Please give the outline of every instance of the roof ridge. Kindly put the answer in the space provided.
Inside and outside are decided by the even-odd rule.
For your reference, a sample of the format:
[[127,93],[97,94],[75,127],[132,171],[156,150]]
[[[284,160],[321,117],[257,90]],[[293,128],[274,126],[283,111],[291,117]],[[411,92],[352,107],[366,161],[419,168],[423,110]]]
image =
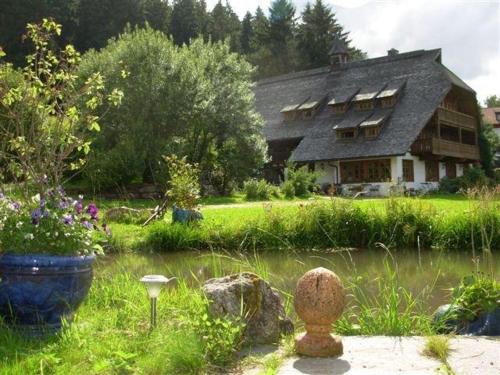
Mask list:
[[[375,64],[397,61],[427,55],[431,55],[433,56],[438,53],[441,53],[441,48],[429,50],[422,49],[401,53],[391,56],[383,56],[362,60],[348,62],[336,68],[337,72],[351,68],[354,68],[368,66]],[[323,67],[317,68],[284,74],[265,78],[257,81],[257,85],[261,85],[305,77],[331,72],[330,66],[325,66]]]

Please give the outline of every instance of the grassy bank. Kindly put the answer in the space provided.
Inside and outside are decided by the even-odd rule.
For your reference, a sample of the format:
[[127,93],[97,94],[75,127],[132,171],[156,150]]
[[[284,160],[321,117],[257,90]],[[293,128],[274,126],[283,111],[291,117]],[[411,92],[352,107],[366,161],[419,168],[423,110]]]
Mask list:
[[[190,260],[174,265],[157,256],[153,257],[130,255],[101,259],[95,268],[95,278],[89,296],[80,309],[73,324],[65,329],[60,336],[44,340],[26,340],[0,324],[0,369],[2,374],[22,375],[27,374],[188,374],[221,373],[223,368],[233,368],[238,366],[235,351],[239,349],[240,326],[227,320],[215,321],[206,316],[206,301],[199,288],[206,278],[246,270],[269,277],[269,271],[258,257],[246,260],[213,254],[194,261]],[[362,280],[354,272],[343,280],[349,291],[349,304],[342,319],[335,327],[336,332],[346,335],[359,334],[413,335],[417,334],[424,335],[432,333],[429,313],[425,307],[427,297],[423,294],[413,295],[398,282],[392,263],[385,264],[380,260],[380,272],[376,280]],[[149,303],[144,287],[138,280],[144,273],[158,273],[178,276],[179,283],[163,292],[158,303],[158,327],[153,331],[149,331]],[[298,332],[303,329],[301,323],[297,321],[292,311],[289,293],[282,293],[287,311],[295,321]],[[371,298],[366,295],[368,287],[378,298]],[[286,277],[286,274],[275,274],[274,278]]]
[[[500,248],[500,205],[498,200],[477,200],[465,201],[467,209],[457,210],[447,210],[439,209],[425,200],[411,199],[386,199],[375,205],[342,199],[335,199],[302,204],[288,205],[284,206],[271,204],[241,208],[207,209],[204,212],[206,220],[195,226],[172,225],[168,220],[156,223],[144,230],[142,240],[135,243],[138,247],[158,252],[187,249],[225,249],[245,251],[250,249],[295,248],[373,247],[378,243],[382,243],[391,248],[423,248],[436,247],[449,249],[464,250],[487,248],[494,249]],[[118,232],[125,232],[131,228],[117,227]]]

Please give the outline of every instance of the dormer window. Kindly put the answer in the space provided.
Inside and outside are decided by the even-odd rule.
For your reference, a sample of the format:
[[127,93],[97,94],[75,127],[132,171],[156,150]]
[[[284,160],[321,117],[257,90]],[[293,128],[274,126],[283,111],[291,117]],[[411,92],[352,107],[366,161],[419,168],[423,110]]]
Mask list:
[[340,139],[354,139],[357,135],[357,129],[344,129],[342,130],[337,130],[337,137]]
[[347,108],[347,104],[343,103],[342,104],[330,105],[330,107],[333,113],[337,114],[341,114],[346,112]]
[[301,105],[299,104],[295,104],[293,105],[289,105],[284,107],[280,112],[283,114],[285,121],[291,121],[296,119],[297,117],[297,108]]
[[372,91],[373,92],[368,92],[357,94],[353,99],[354,104],[355,102],[355,108],[359,110],[366,110],[373,109],[374,107],[374,99],[376,96],[378,92]]
[[399,81],[393,81],[388,84],[385,89],[378,94],[376,98],[380,100],[380,106],[383,108],[390,108],[394,107],[397,102],[398,98],[403,87],[406,81],[397,80]]
[[366,127],[364,130],[364,134],[365,138],[375,138],[379,135],[380,131],[380,127],[378,126],[374,126],[370,127]]
[[338,114],[342,114],[346,112],[349,108],[349,104],[352,99],[359,90],[358,88],[347,87],[349,88],[341,88],[334,92],[331,99],[328,104],[332,112]]
[[382,125],[385,120],[388,116],[390,112],[384,111],[376,111],[379,112],[374,114],[364,121],[359,125],[361,129],[363,129],[365,139],[366,138],[377,138],[380,133]]
[[316,95],[309,98],[296,109],[300,114],[303,119],[311,119],[315,116],[322,105],[327,99],[327,95],[319,96]]
[[372,100],[368,100],[366,101],[360,101],[355,104],[356,109],[361,110],[369,110],[374,108],[373,102]]

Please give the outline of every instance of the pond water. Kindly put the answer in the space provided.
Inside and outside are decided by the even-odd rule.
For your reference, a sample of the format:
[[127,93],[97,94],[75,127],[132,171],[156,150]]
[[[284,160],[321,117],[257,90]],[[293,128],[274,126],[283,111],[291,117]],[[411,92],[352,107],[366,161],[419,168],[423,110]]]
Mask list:
[[[387,264],[396,271],[398,283],[424,302],[428,311],[432,311],[438,306],[448,302],[450,295],[450,289],[457,285],[463,277],[472,273],[475,269],[472,254],[467,252],[424,251],[419,255],[417,250],[396,251],[389,253],[383,249],[369,250],[364,249],[325,252],[284,250],[251,254],[199,252],[180,252],[161,255],[118,255],[101,258],[97,263],[96,274],[111,272],[129,272],[138,278],[145,274],[162,274],[183,279],[193,287],[197,287],[206,280],[213,277],[218,277],[241,271],[257,272],[285,295],[292,295],[297,279],[308,270],[317,267],[325,267],[337,273],[346,284],[355,280],[370,297],[376,297],[378,292],[377,279],[384,276]],[[482,256],[478,258],[478,266],[481,271],[495,274],[496,279],[500,278],[500,256],[494,254],[489,262]]]

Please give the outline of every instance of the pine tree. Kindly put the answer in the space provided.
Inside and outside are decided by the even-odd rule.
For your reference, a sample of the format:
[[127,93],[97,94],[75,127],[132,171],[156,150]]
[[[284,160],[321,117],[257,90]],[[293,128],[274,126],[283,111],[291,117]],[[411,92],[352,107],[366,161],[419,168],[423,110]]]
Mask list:
[[200,5],[194,0],[176,0],[173,5],[170,28],[170,32],[174,40],[177,45],[189,44],[191,39],[199,35],[202,31],[200,23]]
[[293,39],[295,28],[295,8],[289,0],[273,0],[269,9],[269,43],[273,50],[277,54],[286,53],[290,43]]
[[154,29],[162,31],[168,34],[169,30],[171,11],[167,1],[163,0],[142,0],[142,9],[144,20]]
[[251,42],[253,35],[253,19],[251,13],[247,12],[244,17],[242,23],[241,29],[240,40],[241,51],[243,54],[247,54],[252,53]]
[[269,21],[263,12],[262,8],[258,7],[252,21],[252,26],[253,34],[251,38],[251,49],[256,50],[262,47],[266,47],[269,41]]
[[301,57],[301,68],[313,68],[328,65],[330,60],[329,53],[332,44],[335,39],[341,39],[347,44],[349,51],[351,60],[361,59],[367,57],[364,53],[350,45],[350,41],[348,38],[348,34],[338,22],[333,11],[330,7],[324,4],[322,0],[317,0],[312,8],[309,2],[302,13],[302,22],[299,26],[297,36],[297,45],[299,53]]
[[208,32],[212,40],[215,41],[225,40],[226,38],[230,38],[231,51],[240,51],[240,32],[241,26],[239,18],[234,12],[228,3],[224,6],[220,0],[219,0],[210,14],[210,18]]
[[123,31],[127,24],[131,26],[142,24],[144,20],[141,10],[141,4],[136,0],[80,0],[77,13],[78,21],[78,33],[75,44],[80,51],[84,51],[90,48],[98,49],[104,46],[109,38],[117,36]]

